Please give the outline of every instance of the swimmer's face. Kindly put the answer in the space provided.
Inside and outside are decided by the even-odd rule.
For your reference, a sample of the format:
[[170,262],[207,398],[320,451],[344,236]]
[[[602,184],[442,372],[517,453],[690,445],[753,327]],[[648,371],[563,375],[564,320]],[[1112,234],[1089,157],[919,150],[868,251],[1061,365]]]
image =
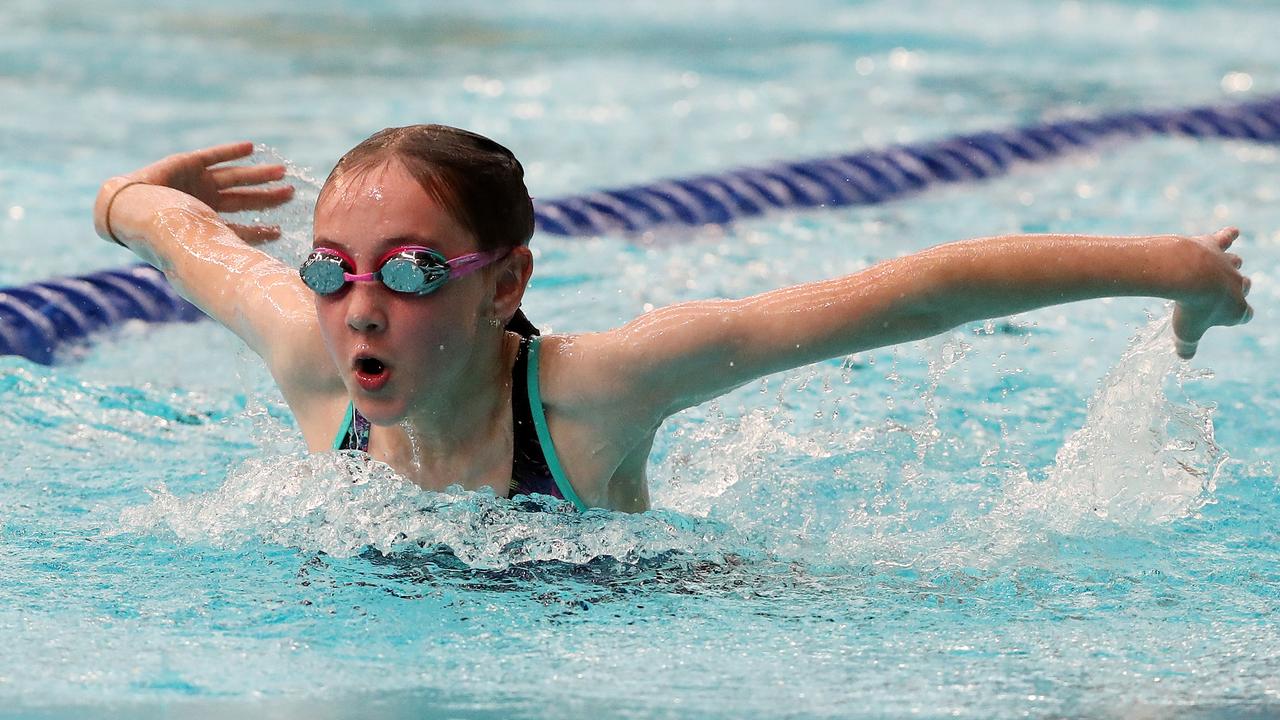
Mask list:
[[[489,268],[448,283],[426,297],[397,293],[376,282],[351,283],[335,294],[315,297],[316,309],[324,342],[360,412],[377,425],[391,424],[413,415],[416,405],[430,398],[432,388],[456,387],[481,347],[477,340],[484,332],[494,333],[493,281]],[[479,250],[476,240],[394,159],[365,170],[348,173],[328,185],[317,203],[314,221],[314,245],[342,249],[356,264],[355,273],[373,272],[375,263],[391,248],[414,244],[434,249],[451,258]]]

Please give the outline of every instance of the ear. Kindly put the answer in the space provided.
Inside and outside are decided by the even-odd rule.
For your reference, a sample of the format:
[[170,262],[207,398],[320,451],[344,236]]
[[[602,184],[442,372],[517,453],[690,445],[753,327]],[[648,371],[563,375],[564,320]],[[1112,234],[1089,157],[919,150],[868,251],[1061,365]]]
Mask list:
[[520,246],[513,249],[497,266],[495,279],[494,310],[495,314],[504,324],[512,318],[522,302],[523,296],[533,270],[533,261],[531,251],[525,246]]

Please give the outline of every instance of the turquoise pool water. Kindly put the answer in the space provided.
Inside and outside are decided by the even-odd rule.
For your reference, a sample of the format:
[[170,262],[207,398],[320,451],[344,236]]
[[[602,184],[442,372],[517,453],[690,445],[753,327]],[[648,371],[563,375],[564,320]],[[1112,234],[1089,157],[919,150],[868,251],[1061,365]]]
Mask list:
[[[535,322],[566,332],[612,327],[651,307],[695,297],[737,296],[845,272],[946,240],[1014,231],[1197,232],[1239,224],[1257,318],[1246,328],[1212,330],[1193,364],[1173,361],[1161,303],[1132,299],[1072,305],[960,329],[933,340],[833,361],[761,381],[667,423],[650,466],[655,511],[641,515],[551,513],[482,495],[426,492],[331,456],[307,457],[266,374],[230,335],[208,324],[123,328],[55,368],[0,358],[0,659],[0,715],[23,717],[597,717],[1266,717],[1280,712],[1280,507],[1277,276],[1280,271],[1280,147],[1152,138],[879,207],[773,215],[719,230],[661,232],[647,238],[536,239],[538,273],[526,306]],[[509,144],[524,160],[535,197],[1124,108],[1231,102],[1280,92],[1280,9],[1264,3],[983,3],[959,11],[943,0],[886,3],[651,2],[633,9],[585,2],[407,3],[55,3],[15,0],[0,8],[0,243],[7,251],[0,286],[120,265],[132,258],[92,237],[88,208],[101,179],[171,151],[243,137],[269,145],[308,175],[322,176],[340,152],[382,126],[432,120],[474,128]],[[282,254],[305,242],[307,209],[294,208]]]

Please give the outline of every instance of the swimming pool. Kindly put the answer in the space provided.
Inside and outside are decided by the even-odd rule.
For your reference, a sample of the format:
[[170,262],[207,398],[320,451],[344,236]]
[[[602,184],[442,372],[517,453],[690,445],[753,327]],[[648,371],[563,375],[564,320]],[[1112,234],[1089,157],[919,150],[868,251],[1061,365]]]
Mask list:
[[[1168,310],[1142,299],[1080,304],[965,328],[927,342],[851,357],[765,380],[673,419],[659,436],[650,473],[656,510],[643,515],[544,513],[482,495],[424,493],[330,457],[306,457],[265,372],[213,326],[125,327],[61,366],[0,358],[0,434],[9,444],[0,475],[0,704],[14,716],[347,715],[498,717],[1263,716],[1280,706],[1280,575],[1276,278],[1280,262],[1280,152],[1273,146],[1153,138],[880,207],[770,215],[725,228],[584,239],[535,238],[538,272],[526,306],[533,321],[561,332],[599,329],[679,299],[745,294],[844,272],[946,240],[1011,231],[1203,232],[1229,222],[1241,226],[1257,319],[1246,328],[1212,330],[1189,369],[1175,364],[1159,327]],[[87,210],[102,178],[175,150],[247,136],[320,175],[354,141],[383,126],[428,120],[470,127],[500,139],[523,158],[535,197],[1123,108],[1227,102],[1280,91],[1280,49],[1269,39],[1280,10],[1257,3],[988,3],[959,14],[946,3],[651,3],[642,9],[535,1],[480,7],[383,2],[305,7],[255,2],[92,5],[16,1],[0,8],[0,234],[10,262],[0,267],[0,286],[121,265],[132,258],[92,237]]]

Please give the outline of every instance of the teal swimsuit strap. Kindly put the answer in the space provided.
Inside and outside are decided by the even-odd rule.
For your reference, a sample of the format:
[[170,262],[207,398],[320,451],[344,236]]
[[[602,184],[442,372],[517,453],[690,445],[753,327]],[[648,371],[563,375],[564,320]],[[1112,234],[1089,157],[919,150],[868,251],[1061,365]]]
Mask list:
[[337,435],[335,437],[331,446],[331,450],[341,450],[350,432],[351,427],[354,420],[354,403],[349,401],[345,416],[339,427]]
[[537,435],[548,467],[557,486],[563,497],[571,502],[580,512],[588,509],[577,495],[562,468],[549,431],[540,394],[539,377],[539,351],[541,338],[537,336],[530,338],[527,367],[527,386],[531,410]]

